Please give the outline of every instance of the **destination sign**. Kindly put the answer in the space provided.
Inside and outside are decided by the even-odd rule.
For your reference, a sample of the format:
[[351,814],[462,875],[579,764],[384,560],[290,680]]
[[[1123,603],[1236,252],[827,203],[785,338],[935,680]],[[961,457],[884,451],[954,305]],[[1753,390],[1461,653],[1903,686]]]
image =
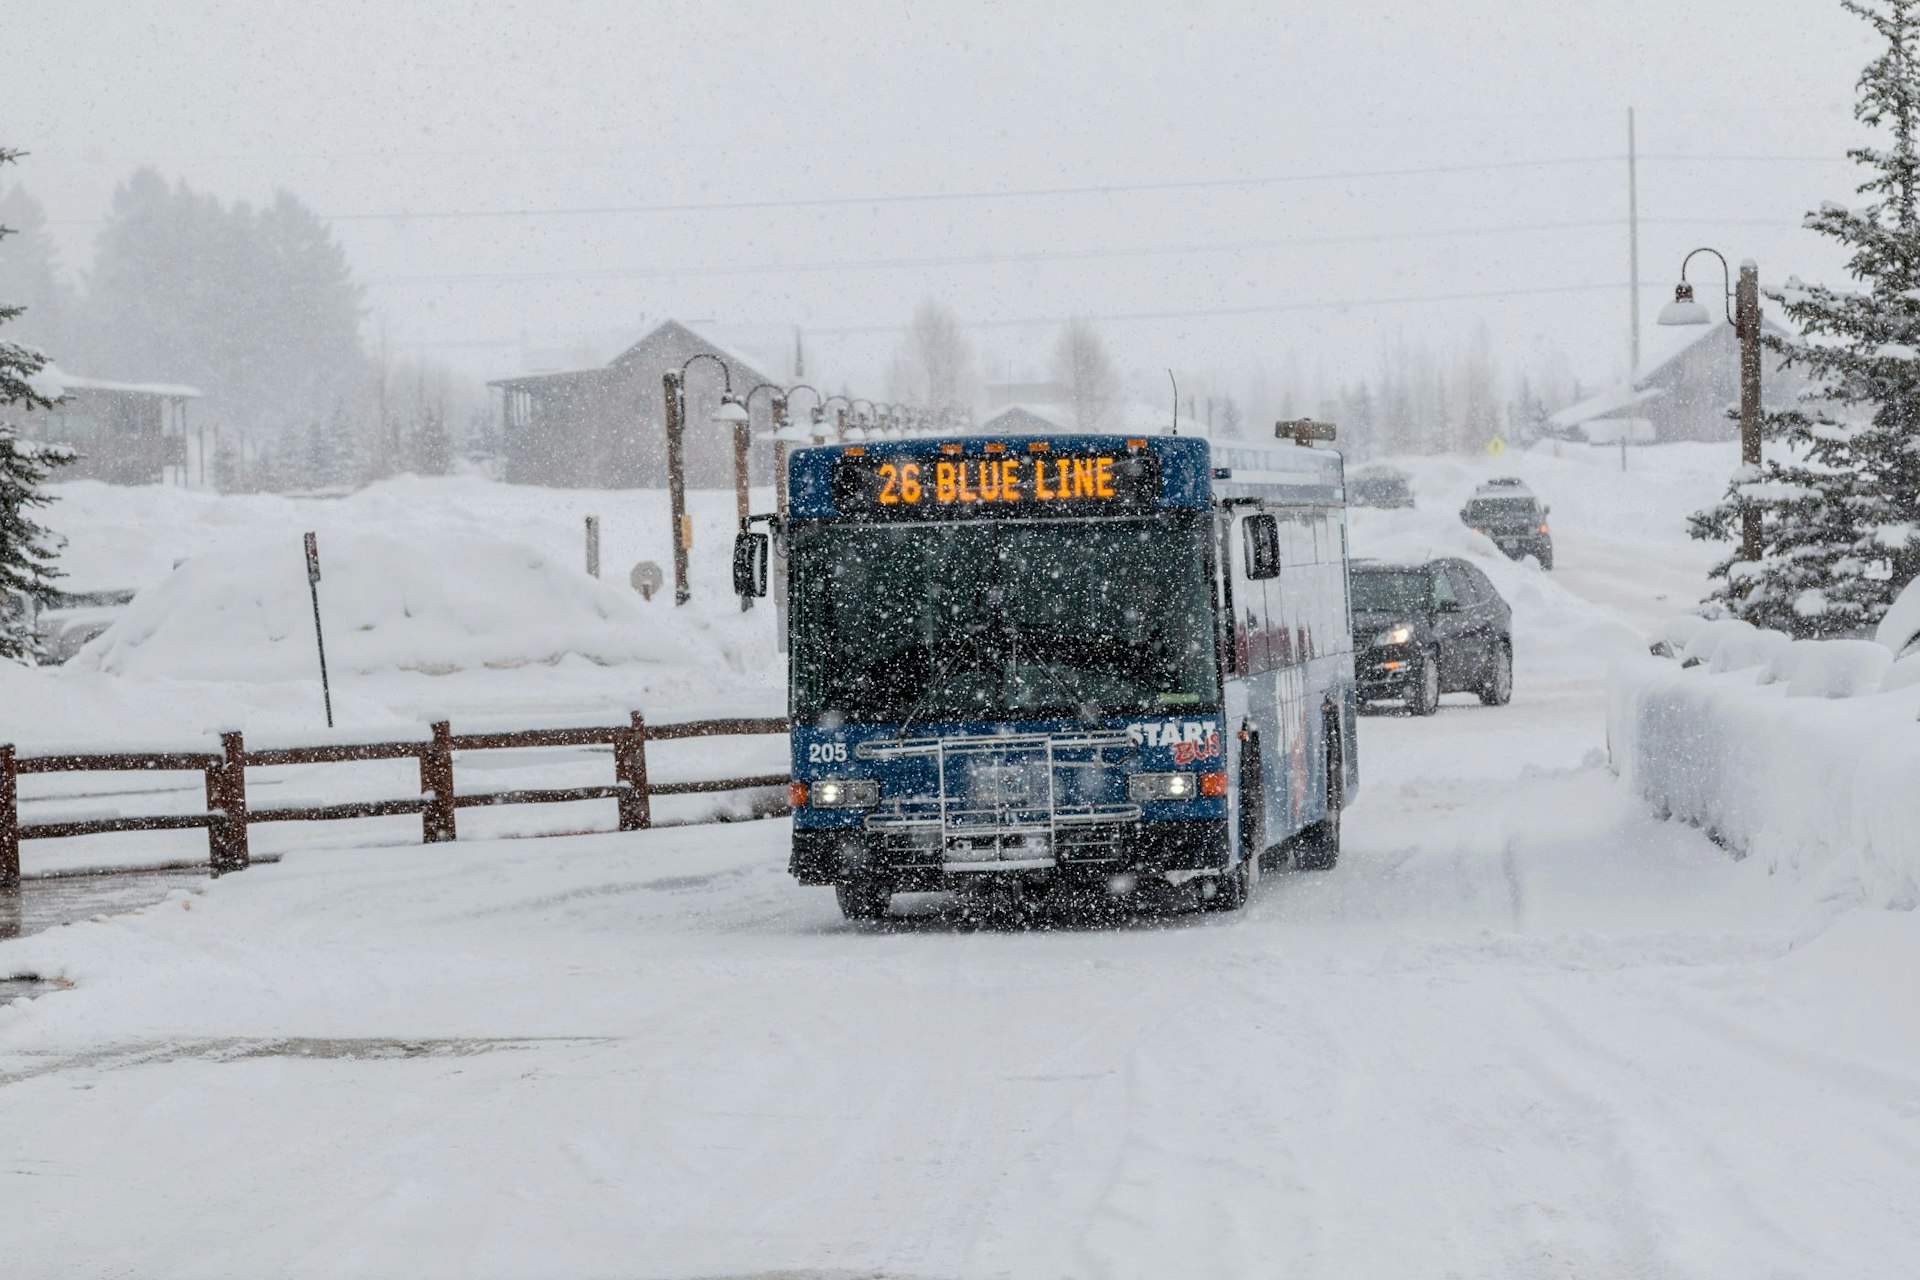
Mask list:
[[955,452],[925,455],[846,455],[836,466],[833,483],[835,504],[843,515],[877,518],[949,518],[979,515],[1088,515],[1108,511],[1134,511],[1151,507],[1160,496],[1160,473],[1154,454],[1122,450],[1084,451],[1027,450],[1015,447],[972,457]]

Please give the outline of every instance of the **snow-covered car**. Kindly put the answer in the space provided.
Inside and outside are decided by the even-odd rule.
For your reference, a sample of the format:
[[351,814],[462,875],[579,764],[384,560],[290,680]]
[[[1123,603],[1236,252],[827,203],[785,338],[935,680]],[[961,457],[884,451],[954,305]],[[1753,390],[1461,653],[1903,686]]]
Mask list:
[[1449,558],[1416,564],[1355,560],[1350,575],[1357,678],[1362,702],[1401,700],[1416,715],[1432,715],[1445,692],[1474,692],[1486,706],[1505,705],[1511,698],[1513,680],[1511,610],[1487,576],[1467,561]]
[[1390,467],[1371,467],[1362,469],[1347,479],[1347,493],[1349,505],[1382,508],[1411,508],[1415,503],[1407,474]]
[[41,638],[44,661],[55,664],[67,662],[88,642],[108,629],[134,597],[135,591],[128,589],[69,593],[61,593],[50,603],[39,608],[35,616],[34,625]]
[[1469,499],[1460,512],[1461,521],[1476,532],[1486,535],[1511,559],[1520,560],[1532,554],[1543,569],[1552,570],[1554,551],[1548,520],[1550,509],[1518,481],[1497,481],[1484,485]]

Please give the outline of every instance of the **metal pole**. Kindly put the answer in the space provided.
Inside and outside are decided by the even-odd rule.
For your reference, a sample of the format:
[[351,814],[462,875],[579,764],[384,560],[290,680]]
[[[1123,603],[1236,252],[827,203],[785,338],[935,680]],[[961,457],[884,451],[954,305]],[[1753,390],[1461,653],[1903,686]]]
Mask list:
[[[749,478],[750,416],[748,421],[741,421],[733,423],[733,444],[736,490],[737,529],[745,530],[750,509]],[[741,611],[750,611],[754,600],[748,594],[739,597]]]
[[331,710],[330,685],[324,649],[324,640],[317,594],[317,584],[321,577],[315,533],[309,532],[305,535],[307,567],[313,611],[327,725],[331,729],[334,723]]
[[1634,108],[1628,107],[1628,184],[1630,264],[1629,291],[1631,345],[1631,362],[1628,375],[1630,380],[1637,376],[1641,358],[1640,317],[1638,297],[1637,166]]
[[[1741,263],[1736,293],[1736,331],[1741,343],[1740,355],[1741,382],[1740,403],[1742,462],[1750,477],[1756,477],[1761,460],[1760,416],[1761,412],[1761,360],[1760,341],[1761,319],[1757,266],[1753,260]],[[1742,559],[1751,562],[1760,560],[1761,524],[1759,508],[1747,502],[1742,511]]]
[[688,521],[685,502],[684,451],[684,407],[680,371],[670,370],[663,375],[670,511],[672,529],[675,606],[684,605],[690,597],[688,577]]
[[598,578],[600,574],[600,525],[598,516],[585,516],[585,536],[586,570],[589,575]]

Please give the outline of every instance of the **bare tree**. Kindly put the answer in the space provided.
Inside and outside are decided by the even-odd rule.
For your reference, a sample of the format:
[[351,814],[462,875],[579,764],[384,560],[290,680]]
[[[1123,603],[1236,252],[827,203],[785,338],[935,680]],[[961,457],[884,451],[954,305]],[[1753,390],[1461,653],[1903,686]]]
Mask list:
[[1053,359],[1054,376],[1064,387],[1075,426],[1082,430],[1096,430],[1104,426],[1118,399],[1118,376],[1105,344],[1091,324],[1083,319],[1074,319],[1067,324],[1056,344]]
[[951,309],[929,299],[917,308],[909,329],[893,359],[889,377],[889,394],[896,400],[935,411],[962,414],[972,409],[976,378],[972,345],[964,336],[959,319]]

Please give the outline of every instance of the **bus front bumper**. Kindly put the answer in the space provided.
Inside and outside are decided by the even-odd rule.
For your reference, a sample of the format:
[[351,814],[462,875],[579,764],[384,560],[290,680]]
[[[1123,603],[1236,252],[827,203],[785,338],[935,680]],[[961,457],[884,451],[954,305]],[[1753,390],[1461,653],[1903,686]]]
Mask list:
[[1053,848],[1023,848],[989,836],[975,836],[960,846],[945,836],[844,829],[794,831],[790,871],[802,885],[829,885],[864,876],[880,876],[902,892],[949,890],[982,877],[1012,875],[1094,884],[1120,874],[1224,870],[1228,856],[1228,833],[1225,819],[1190,819],[1063,827]]

